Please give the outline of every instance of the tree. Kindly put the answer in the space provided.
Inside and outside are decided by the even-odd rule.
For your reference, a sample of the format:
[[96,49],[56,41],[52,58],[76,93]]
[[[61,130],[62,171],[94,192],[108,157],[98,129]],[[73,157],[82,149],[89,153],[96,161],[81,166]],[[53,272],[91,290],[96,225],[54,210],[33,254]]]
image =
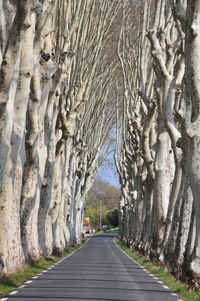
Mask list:
[[110,224],[114,220],[114,216],[110,216],[115,213],[117,212],[118,204],[120,193],[120,189],[108,183],[101,179],[102,178],[97,177],[94,182],[90,190],[88,191],[85,211],[84,213],[85,217],[89,217],[92,225],[92,227],[97,228],[95,229],[101,228],[102,225],[106,225]]
[[108,183],[101,178],[99,177],[97,177],[92,185],[91,189],[89,190],[87,195],[88,199],[90,199],[94,201],[101,200],[105,205],[108,211],[118,207],[118,202],[121,194],[120,189]]
[[56,249],[63,250],[70,243],[79,241],[81,237],[84,201],[85,194],[90,187],[98,170],[107,154],[109,147],[104,148],[115,117],[112,102],[112,79],[115,73],[115,67],[112,61],[107,59],[106,42],[113,34],[110,28],[118,13],[119,5],[118,1],[103,0],[100,5],[98,0],[81,1],[77,0],[12,1],[4,0],[0,4],[0,36],[1,40],[0,53],[0,178],[0,258],[4,265],[3,273],[9,273],[19,268],[25,261],[50,254]]
[[[119,104],[122,97],[123,109],[120,122],[120,110],[118,105],[117,142],[115,158],[122,188],[122,195],[120,201],[120,236],[125,243],[140,250],[148,256],[155,257],[163,262],[179,277],[185,277],[190,284],[198,288],[200,275],[199,230],[199,177],[198,173],[199,159],[199,96],[198,73],[199,58],[197,54],[199,50],[199,34],[197,29],[199,22],[199,1],[164,1],[141,1],[137,7],[139,11],[140,21],[136,17],[135,12],[136,6],[133,2],[130,7],[124,3],[121,32],[118,47],[118,55],[122,70],[124,96],[119,92],[121,83],[117,82]],[[132,24],[133,13],[136,21]]]
[[107,222],[108,220],[108,225],[115,226],[113,227],[118,227],[119,225],[118,210],[119,209],[115,209],[113,210],[108,212],[106,216]]
[[107,210],[106,206],[99,201],[97,201],[87,200],[86,205],[85,211],[84,213],[85,217],[89,217],[90,218],[90,222],[91,228],[95,229],[99,229],[103,226],[100,224],[107,224]]

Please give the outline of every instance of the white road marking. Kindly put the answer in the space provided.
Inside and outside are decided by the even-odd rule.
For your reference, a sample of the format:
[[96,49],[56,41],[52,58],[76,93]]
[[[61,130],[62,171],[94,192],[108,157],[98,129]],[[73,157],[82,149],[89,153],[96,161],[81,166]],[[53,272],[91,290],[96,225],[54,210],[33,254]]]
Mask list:
[[[123,253],[135,263],[137,262],[127,254],[122,250],[121,250],[117,244],[113,238],[113,240],[118,249]],[[166,286],[165,285],[161,286],[165,289],[169,289],[168,290],[170,289]],[[140,268],[145,271],[147,271],[144,267]],[[155,277],[154,278],[155,280],[159,280],[159,278]],[[181,300],[176,300],[179,301],[183,301]]]
[[121,250],[113,238],[113,241],[117,248],[123,253],[125,254],[123,255],[125,255],[135,263],[137,264],[137,262],[131,257],[122,250]]
[[19,292],[17,291],[13,291],[8,295],[13,295]]
[[163,284],[163,282],[161,281],[159,281],[156,283]]
[[174,296],[179,296],[177,294],[173,293],[171,294]]
[[[38,279],[38,276],[42,276],[44,272],[45,273],[49,271],[48,270],[50,270],[57,265],[66,259],[73,255],[73,254],[81,249],[86,246],[87,243],[78,249],[74,251],[69,255],[65,257],[58,262],[51,266],[51,267],[44,271],[39,274],[37,274],[39,275],[31,278],[33,279]],[[8,295],[13,295],[17,293],[18,293],[18,291],[14,291],[12,292]],[[26,287],[26,285],[22,285],[17,288],[22,289]],[[6,301],[9,299],[7,298],[1,298],[0,301]],[[33,283],[32,282],[34,281],[30,280],[25,282],[27,284]],[[89,237],[88,242],[90,239]]]

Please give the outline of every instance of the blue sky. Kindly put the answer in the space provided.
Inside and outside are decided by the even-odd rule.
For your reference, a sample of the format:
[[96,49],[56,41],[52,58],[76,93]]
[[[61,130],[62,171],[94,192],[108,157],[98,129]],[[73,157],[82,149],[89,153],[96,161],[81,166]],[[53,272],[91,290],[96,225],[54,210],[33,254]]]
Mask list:
[[113,153],[111,154],[110,154],[102,166],[97,175],[97,176],[101,178],[107,182],[117,187],[120,187],[119,180],[119,179],[115,165],[113,157]]

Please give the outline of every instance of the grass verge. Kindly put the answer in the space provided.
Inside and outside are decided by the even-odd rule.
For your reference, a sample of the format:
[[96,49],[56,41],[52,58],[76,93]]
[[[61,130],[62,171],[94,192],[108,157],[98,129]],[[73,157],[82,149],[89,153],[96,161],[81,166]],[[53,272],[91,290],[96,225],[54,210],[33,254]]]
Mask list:
[[157,277],[158,277],[164,281],[165,281],[169,288],[180,296],[186,301],[200,301],[200,296],[197,292],[191,291],[188,285],[188,284],[178,281],[174,276],[169,273],[164,266],[159,263],[151,261],[139,253],[137,252],[132,252],[128,247],[124,246],[122,242],[118,239],[115,240],[120,249],[123,250],[123,251],[137,262],[144,266],[145,268]]
[[108,230],[103,230],[93,233],[94,235],[99,234],[112,232],[119,231],[119,229],[117,226],[116,228],[106,229]]
[[48,268],[61,259],[61,258],[69,256],[70,254],[84,245],[87,241],[85,239],[83,242],[73,247],[69,247],[66,251],[56,256],[50,256],[46,258],[39,259],[30,263],[25,265],[22,269],[6,277],[4,277],[0,278],[0,297],[2,297],[6,295],[12,291],[14,289],[23,283],[27,280],[40,273],[44,270]]

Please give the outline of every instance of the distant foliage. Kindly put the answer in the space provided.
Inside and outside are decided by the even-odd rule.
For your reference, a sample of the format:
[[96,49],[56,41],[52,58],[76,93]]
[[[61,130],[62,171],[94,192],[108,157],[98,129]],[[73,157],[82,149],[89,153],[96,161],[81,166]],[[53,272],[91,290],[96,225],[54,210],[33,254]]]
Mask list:
[[106,218],[108,223],[108,225],[110,225],[114,227],[118,227],[119,225],[119,220],[118,213],[119,215],[118,209],[113,209],[115,210],[110,211],[106,214]]
[[92,186],[87,195],[87,198],[93,200],[93,201],[97,200],[101,200],[105,205],[107,209],[107,210],[111,210],[115,208],[118,208],[118,204],[121,193],[121,190],[117,187],[105,181],[101,178],[97,177],[99,178],[96,178]]
[[[100,201],[87,200],[84,214],[85,217],[89,217],[90,219],[90,227],[93,229],[100,229],[100,226],[105,224],[107,225],[107,207],[102,203],[100,203]],[[101,221],[100,220],[101,217]],[[101,222],[101,225],[100,224]]]

